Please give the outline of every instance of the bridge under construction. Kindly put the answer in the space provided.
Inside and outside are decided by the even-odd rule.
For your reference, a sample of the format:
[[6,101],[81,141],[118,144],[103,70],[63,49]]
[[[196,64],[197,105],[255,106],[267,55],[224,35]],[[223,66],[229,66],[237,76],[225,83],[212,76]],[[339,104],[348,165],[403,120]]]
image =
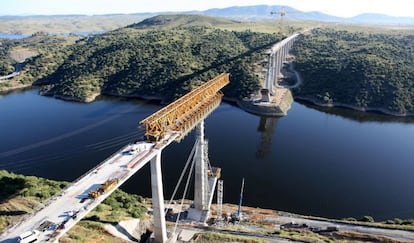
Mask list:
[[165,220],[165,213],[161,163],[161,154],[164,148],[175,141],[179,141],[191,130],[196,127],[196,140],[192,153],[195,171],[194,202],[194,207],[189,210],[188,218],[204,223],[208,219],[215,186],[220,174],[220,168],[209,167],[207,148],[207,142],[204,138],[204,120],[220,103],[223,95],[220,90],[230,82],[228,73],[223,73],[191,91],[179,99],[141,121],[140,125],[145,127],[146,140],[133,143],[127,145],[77,179],[68,187],[50,199],[40,208],[25,216],[16,224],[4,232],[0,237],[0,242],[16,242],[22,233],[31,232],[41,241],[57,242],[64,234],[139,170],[149,162],[151,169],[151,180],[154,223],[154,234],[156,242],[168,242]]
[[289,89],[278,85],[281,80],[282,76],[281,72],[289,52],[297,38],[301,36],[301,33],[296,33],[289,36],[272,46],[267,53],[267,65],[266,72],[260,95],[254,95],[241,101],[238,101],[238,105],[245,110],[251,113],[264,116],[286,116],[287,112],[290,108],[293,101],[293,97]]

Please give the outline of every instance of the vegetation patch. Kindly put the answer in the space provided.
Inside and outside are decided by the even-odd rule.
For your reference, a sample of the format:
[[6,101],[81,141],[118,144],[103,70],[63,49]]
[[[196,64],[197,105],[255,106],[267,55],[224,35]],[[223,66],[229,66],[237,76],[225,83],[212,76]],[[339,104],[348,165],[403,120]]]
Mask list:
[[319,104],[330,105],[343,105],[362,110],[376,110],[397,115],[414,114],[414,68],[414,32],[365,32],[353,30],[315,29],[311,35],[307,35],[297,41],[294,46],[294,51],[296,56],[295,67],[301,74],[303,78],[303,83],[298,89],[294,90],[294,96],[307,99]]
[[312,232],[307,230],[296,230],[290,229],[292,230],[283,230],[277,231],[273,234],[283,238],[293,240],[297,240],[301,242],[334,242],[336,241],[332,238],[315,233]]
[[258,239],[253,238],[255,237],[238,236],[229,234],[217,233],[197,233],[194,237],[193,243],[194,242],[233,242],[254,243],[264,243],[265,241]]
[[102,243],[123,242],[128,242],[115,237],[104,230],[104,226],[103,223],[87,221],[81,221],[76,225],[69,231],[68,231],[67,235],[58,240],[63,243],[82,242],[98,242]]

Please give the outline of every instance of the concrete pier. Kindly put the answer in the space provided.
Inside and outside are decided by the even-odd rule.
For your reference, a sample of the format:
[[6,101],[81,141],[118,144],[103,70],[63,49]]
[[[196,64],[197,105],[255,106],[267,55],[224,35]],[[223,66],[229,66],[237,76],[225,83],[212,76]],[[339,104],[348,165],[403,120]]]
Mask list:
[[194,207],[188,209],[188,219],[202,223],[206,223],[209,217],[210,213],[210,209],[216,185],[217,180],[220,176],[221,170],[222,169],[213,167],[209,169],[208,154],[208,144],[204,137],[204,120],[197,125],[196,130],[196,150],[194,155],[195,169],[194,201],[193,202]]
[[204,138],[204,121],[201,121],[196,128],[196,141],[198,144],[196,148],[195,155],[195,174],[194,205],[195,209],[200,210],[207,210],[207,195],[206,191],[207,181],[207,166],[206,153],[205,149],[206,142]]

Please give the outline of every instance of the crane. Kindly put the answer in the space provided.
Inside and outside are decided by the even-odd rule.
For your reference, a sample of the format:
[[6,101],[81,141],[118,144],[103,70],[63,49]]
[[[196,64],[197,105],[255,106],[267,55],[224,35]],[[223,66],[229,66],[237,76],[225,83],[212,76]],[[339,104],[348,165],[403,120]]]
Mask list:
[[284,30],[284,19],[287,13],[291,14],[292,13],[302,13],[299,11],[286,11],[285,7],[282,6],[280,10],[281,11],[271,11],[270,14],[273,15],[280,15],[280,20],[279,33],[282,37],[285,35]]
[[284,20],[284,16],[286,15],[286,11],[284,7],[282,7],[280,11],[271,11],[270,14],[272,15],[276,15],[274,14],[280,15],[280,27],[279,25],[280,30],[279,31],[282,36],[283,36],[284,33],[283,32],[284,28],[283,30]]

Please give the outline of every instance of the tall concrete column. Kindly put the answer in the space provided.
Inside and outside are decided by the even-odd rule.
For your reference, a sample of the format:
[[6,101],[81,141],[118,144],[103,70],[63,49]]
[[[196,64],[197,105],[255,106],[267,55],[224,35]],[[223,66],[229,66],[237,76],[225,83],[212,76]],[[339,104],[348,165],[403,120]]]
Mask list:
[[266,74],[266,78],[264,88],[266,88],[270,91],[272,87],[273,73],[272,66],[273,68],[273,62],[274,56],[273,58],[273,53],[270,53],[268,57],[268,65]]
[[207,168],[205,156],[205,150],[204,129],[204,120],[197,125],[196,130],[196,137],[198,142],[195,153],[195,177],[194,200],[194,207],[199,210],[207,210]]
[[274,87],[274,91],[275,91],[277,86],[276,86],[279,73],[278,72],[278,64],[279,54],[279,50],[274,53],[273,68],[273,74],[272,87]]
[[284,61],[288,60],[287,59],[287,56],[289,52],[289,47],[287,44],[285,47],[285,57]]
[[151,175],[152,197],[153,210],[154,222],[154,233],[156,242],[163,243],[167,241],[167,236],[165,218],[164,204],[163,187],[162,181],[161,160],[161,151],[159,151],[155,157],[150,161],[151,167]]
[[279,50],[277,52],[276,62],[275,75],[276,73],[275,77],[274,84],[277,88],[278,83],[279,75],[280,77],[281,64],[281,60],[282,56],[281,52],[281,48],[279,48]]
[[273,85],[275,77],[275,58],[275,53],[271,53],[273,54],[270,54],[270,59],[268,72],[270,73],[268,85],[267,89],[268,89],[271,95],[273,95]]

